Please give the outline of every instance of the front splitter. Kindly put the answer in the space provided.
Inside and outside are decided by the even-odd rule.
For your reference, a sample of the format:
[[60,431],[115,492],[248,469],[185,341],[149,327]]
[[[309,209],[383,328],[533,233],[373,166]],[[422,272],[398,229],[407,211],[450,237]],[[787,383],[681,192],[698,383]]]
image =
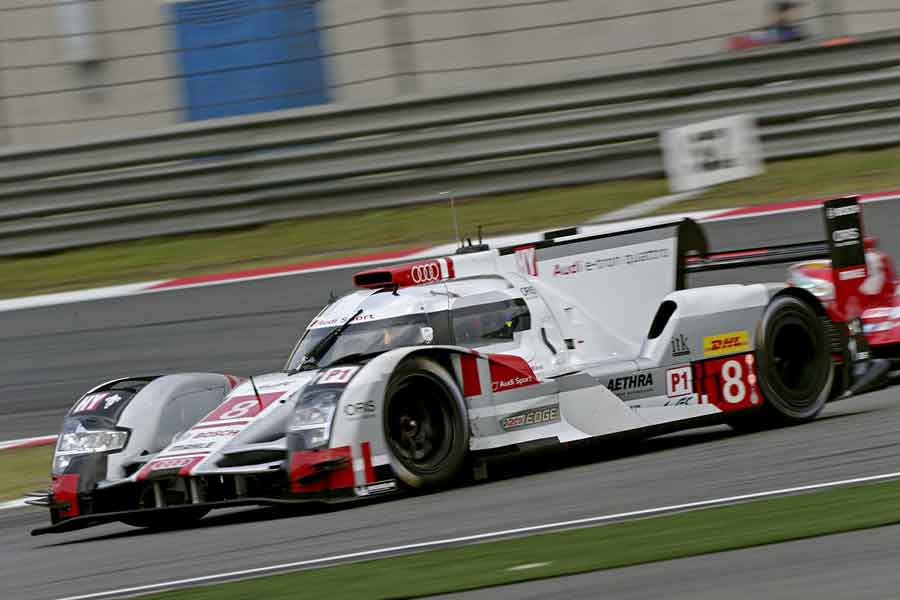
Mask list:
[[172,514],[185,510],[230,508],[248,506],[265,506],[311,504],[326,504],[327,500],[320,498],[281,498],[250,497],[239,499],[180,505],[167,507],[89,514],[68,518],[50,526],[33,529],[30,534],[34,536],[52,533],[61,533],[78,530],[98,525],[120,521],[129,516],[140,515]]

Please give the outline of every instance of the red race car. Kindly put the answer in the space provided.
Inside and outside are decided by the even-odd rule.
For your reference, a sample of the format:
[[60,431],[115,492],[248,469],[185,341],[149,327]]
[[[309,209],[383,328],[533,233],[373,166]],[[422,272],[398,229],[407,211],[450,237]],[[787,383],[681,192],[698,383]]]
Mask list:
[[[867,235],[864,242],[867,276],[858,287],[858,292],[854,297],[862,322],[862,329],[873,353],[879,357],[900,359],[900,291],[892,258],[886,253],[877,248],[878,239]],[[843,323],[845,308],[836,301],[833,267],[830,259],[817,259],[791,265],[788,270],[788,284],[806,289],[822,300],[832,319]]]
[[865,236],[858,197],[850,196],[826,201],[822,208],[827,239],[822,241],[793,243],[783,245],[736,250],[700,257],[688,263],[687,271],[705,271],[735,267],[793,263],[788,269],[788,284],[812,292],[823,304],[832,322],[844,324],[835,333],[848,341],[840,345],[848,350],[843,356],[834,355],[835,363],[845,365],[845,377],[854,382],[851,387],[855,393],[873,389],[887,382],[888,372],[900,364],[900,305],[894,267],[891,257],[877,249],[877,238]]

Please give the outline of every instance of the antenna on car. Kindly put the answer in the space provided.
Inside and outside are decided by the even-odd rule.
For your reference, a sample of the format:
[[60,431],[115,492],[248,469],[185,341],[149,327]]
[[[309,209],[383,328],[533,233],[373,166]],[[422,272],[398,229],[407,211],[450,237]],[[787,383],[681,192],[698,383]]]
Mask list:
[[264,406],[260,395],[254,381],[252,376],[250,376],[250,382],[254,392],[260,408],[260,410],[263,410]]
[[458,247],[462,247],[462,243],[459,228],[456,211],[455,210],[455,198],[452,191],[443,191],[439,193],[439,196],[449,196],[449,202],[452,215],[455,235]]

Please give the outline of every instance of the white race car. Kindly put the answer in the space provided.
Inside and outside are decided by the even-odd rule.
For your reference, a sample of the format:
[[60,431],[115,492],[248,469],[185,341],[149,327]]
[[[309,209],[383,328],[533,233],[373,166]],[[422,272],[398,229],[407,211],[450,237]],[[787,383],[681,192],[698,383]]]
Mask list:
[[854,381],[846,326],[832,322],[819,300],[806,290],[781,284],[684,287],[689,256],[706,255],[706,241],[698,224],[688,221],[593,237],[565,230],[533,244],[499,249],[471,248],[452,256],[369,270],[354,276],[357,290],[327,305],[310,323],[282,371],[239,381],[224,375],[190,374],[122,379],[99,386],[80,399],[67,415],[54,457],[52,489],[32,502],[50,507],[52,525],[34,533],[69,530],[119,520],[139,526],[170,527],[198,518],[212,508],[242,504],[351,499],[404,490],[439,488],[469,474],[478,458],[624,433],[644,436],[722,422],[738,426],[807,421]]

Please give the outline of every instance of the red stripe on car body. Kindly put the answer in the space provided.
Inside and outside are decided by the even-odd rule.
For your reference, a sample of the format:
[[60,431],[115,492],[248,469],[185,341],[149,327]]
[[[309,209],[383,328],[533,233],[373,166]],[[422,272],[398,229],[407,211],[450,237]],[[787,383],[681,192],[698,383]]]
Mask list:
[[452,279],[455,278],[455,270],[454,266],[453,259],[447,256],[444,260],[446,261],[446,265],[447,269],[448,279]]
[[478,371],[477,355],[471,354],[460,356],[460,364],[463,383],[463,394],[467,397],[478,396],[482,394],[480,379]]
[[68,503],[69,509],[60,509],[59,513],[61,517],[67,518],[79,516],[80,512],[77,498],[78,484],[80,476],[77,474],[68,474],[64,475],[53,475],[51,487],[53,501]]
[[366,484],[370,484],[375,482],[375,471],[372,462],[370,442],[366,441],[361,444],[361,448],[365,471]]
[[506,391],[537,384],[538,380],[527,361],[519,356],[498,354],[488,354],[492,391],[496,393]]
[[[350,445],[336,448],[326,448],[318,450],[312,450],[296,451],[291,454],[289,472],[288,470],[291,492],[299,494],[354,487],[355,485]],[[317,466],[341,459],[345,460],[343,464],[337,468],[330,466],[328,470],[323,471]],[[300,479],[309,479],[304,484]]]
[[692,382],[694,389],[694,391],[697,395],[697,400],[700,405],[706,403],[706,392],[704,376],[703,363],[701,362],[695,362],[691,364],[693,372],[692,375]]

